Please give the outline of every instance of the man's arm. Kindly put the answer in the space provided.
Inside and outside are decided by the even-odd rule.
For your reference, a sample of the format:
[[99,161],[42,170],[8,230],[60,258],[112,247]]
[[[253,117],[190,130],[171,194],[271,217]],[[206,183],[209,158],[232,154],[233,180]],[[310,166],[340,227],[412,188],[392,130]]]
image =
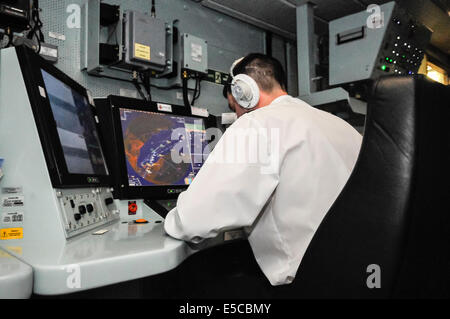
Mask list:
[[[219,233],[225,230],[251,226],[256,219],[278,184],[278,172],[279,166],[275,164],[275,169],[269,170],[267,160],[271,153],[269,141],[270,137],[250,116],[243,116],[229,128],[217,145],[188,189],[179,196],[177,207],[170,211],[165,220],[165,229],[168,234],[176,238],[197,243],[204,239],[216,237]],[[259,141],[255,148],[255,140]],[[273,155],[278,157],[278,153]]]

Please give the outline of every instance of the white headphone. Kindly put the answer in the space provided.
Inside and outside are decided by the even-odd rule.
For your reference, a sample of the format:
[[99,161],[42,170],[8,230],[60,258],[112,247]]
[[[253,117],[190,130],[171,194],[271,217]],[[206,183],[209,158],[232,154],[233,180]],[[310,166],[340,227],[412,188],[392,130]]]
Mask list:
[[233,63],[230,70],[230,74],[232,78],[231,87],[231,92],[236,101],[239,105],[245,109],[251,109],[255,107],[259,102],[260,96],[259,88],[255,80],[249,76],[245,74],[239,74],[234,76],[233,70],[238,63],[242,61],[243,58],[240,58]]

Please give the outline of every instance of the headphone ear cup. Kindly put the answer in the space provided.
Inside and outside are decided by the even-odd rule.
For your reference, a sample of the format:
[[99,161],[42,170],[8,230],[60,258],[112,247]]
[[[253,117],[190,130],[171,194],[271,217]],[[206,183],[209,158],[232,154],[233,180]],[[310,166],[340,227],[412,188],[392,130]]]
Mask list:
[[258,86],[254,79],[249,76],[245,74],[239,74],[234,77],[232,82],[231,87],[232,94],[238,104],[245,109],[252,109],[258,104],[260,97],[259,87]]

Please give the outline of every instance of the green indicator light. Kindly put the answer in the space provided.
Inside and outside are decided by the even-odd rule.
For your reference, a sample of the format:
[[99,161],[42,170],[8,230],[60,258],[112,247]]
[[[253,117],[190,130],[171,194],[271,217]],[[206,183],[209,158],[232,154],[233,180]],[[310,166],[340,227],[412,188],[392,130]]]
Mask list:
[[381,70],[385,71],[386,70],[386,66],[384,65],[382,65],[381,68]]
[[391,59],[388,61],[392,63],[394,61]]
[[389,59],[390,58],[386,57],[386,61],[389,61]]

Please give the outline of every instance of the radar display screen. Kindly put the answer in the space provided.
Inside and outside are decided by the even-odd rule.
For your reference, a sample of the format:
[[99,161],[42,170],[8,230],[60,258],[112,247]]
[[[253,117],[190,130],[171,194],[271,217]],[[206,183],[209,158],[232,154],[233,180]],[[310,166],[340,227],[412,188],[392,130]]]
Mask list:
[[201,119],[193,117],[134,110],[120,108],[120,115],[129,186],[164,186],[189,185],[198,173],[209,151],[206,135],[205,122]]
[[62,147],[67,168],[70,174],[95,175],[108,175],[107,169],[96,127],[94,117],[86,97],[73,90],[67,85],[45,71],[41,70],[47,93],[54,119],[56,123],[58,136]]

